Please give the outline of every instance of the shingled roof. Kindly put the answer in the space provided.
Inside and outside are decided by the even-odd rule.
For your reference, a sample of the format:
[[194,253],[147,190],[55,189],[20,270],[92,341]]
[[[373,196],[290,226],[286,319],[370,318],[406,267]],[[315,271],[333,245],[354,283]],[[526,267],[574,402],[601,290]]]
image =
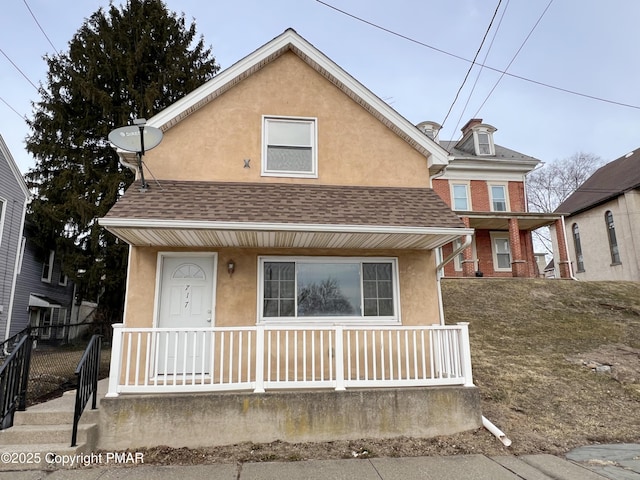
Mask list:
[[[471,232],[432,189],[380,187],[290,184],[286,183],[236,183],[164,180],[144,192],[140,191],[140,183],[133,184],[100,223],[125,240],[134,244],[144,244],[144,229],[167,231],[201,231],[216,232],[231,231],[326,232],[366,235],[417,235],[412,248],[433,248],[434,243],[441,243]],[[207,235],[214,246],[223,241]],[[176,241],[175,245],[183,245],[187,240]],[[239,239],[239,246],[251,246],[251,241],[244,245]],[[426,242],[425,236],[442,238],[431,238]]]
[[640,187],[640,148],[605,165],[599,169],[590,177],[571,195],[561,204],[557,207],[556,212],[570,215],[574,215],[615,198],[627,191]]

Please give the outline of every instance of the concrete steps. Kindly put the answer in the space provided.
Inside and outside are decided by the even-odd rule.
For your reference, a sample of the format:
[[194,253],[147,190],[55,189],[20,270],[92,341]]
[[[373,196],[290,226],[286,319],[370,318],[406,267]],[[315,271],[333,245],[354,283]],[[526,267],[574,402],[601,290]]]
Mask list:
[[[86,406],[78,426],[77,445],[71,448],[71,443],[75,402],[75,390],[67,392],[61,397],[30,407],[25,412],[15,412],[14,425],[10,428],[0,431],[0,470],[54,469],[63,466],[73,467],[70,463],[82,463],[83,454],[91,452],[96,448],[98,437],[98,410],[91,410],[91,401]],[[107,381],[103,379],[98,388],[98,405],[107,388]]]

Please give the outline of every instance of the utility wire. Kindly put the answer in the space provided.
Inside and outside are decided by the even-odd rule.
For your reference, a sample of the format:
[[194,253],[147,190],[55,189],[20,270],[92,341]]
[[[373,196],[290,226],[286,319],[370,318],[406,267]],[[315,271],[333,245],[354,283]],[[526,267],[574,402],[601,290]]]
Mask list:
[[57,50],[39,22],[28,4],[26,0],[23,0],[24,3],[26,7],[29,11],[32,17],[39,28],[51,46],[58,55],[59,55],[59,51]]
[[5,56],[5,57],[28,82],[38,91],[38,88],[26,75],[8,56],[2,49],[0,49],[0,53]]
[[[590,99],[607,103],[640,110],[640,106],[625,103],[606,99],[599,97],[571,90],[521,76],[498,69],[485,64],[478,64],[486,69],[541,86]],[[340,9],[321,0],[315,1],[342,14],[390,34],[411,42],[465,62],[472,63],[472,61],[463,57],[432,46],[399,33],[386,28]]]
[[25,121],[27,120],[26,116],[21,115],[18,111],[9,104],[5,99],[0,96],[0,101],[1,101],[10,109],[18,115],[21,119]]
[[480,45],[465,76],[445,117],[441,124],[443,128],[459,96],[470,74],[483,47],[485,41],[489,33],[499,10],[502,0],[499,0],[491,20],[487,29],[484,35]]
[[550,0],[548,4],[541,14],[540,16],[518,49],[505,69],[505,70],[500,76],[476,112],[473,117],[477,116],[479,112],[483,107],[507,72],[510,67],[531,36],[546,13],[550,7],[554,0]]
[[[484,67],[481,65],[473,85],[462,110],[455,127],[453,130],[453,132],[457,131],[460,124],[469,104],[479,80],[482,73]],[[488,57],[498,33],[507,10],[510,2],[510,0],[507,0],[499,21],[494,32],[494,34],[487,50],[483,60],[483,64],[487,61]],[[474,118],[477,114],[473,116]]]

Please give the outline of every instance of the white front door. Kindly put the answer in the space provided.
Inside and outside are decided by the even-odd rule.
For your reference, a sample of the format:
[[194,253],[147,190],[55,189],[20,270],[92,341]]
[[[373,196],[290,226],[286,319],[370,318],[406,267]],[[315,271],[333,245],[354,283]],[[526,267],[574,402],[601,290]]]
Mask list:
[[[214,299],[216,254],[182,256],[163,255],[161,260],[161,283],[159,295],[159,305],[157,326],[163,328],[205,328],[214,326]],[[174,332],[164,332],[157,337],[158,358],[157,373],[206,373],[210,360],[209,336],[201,332],[178,333]]]

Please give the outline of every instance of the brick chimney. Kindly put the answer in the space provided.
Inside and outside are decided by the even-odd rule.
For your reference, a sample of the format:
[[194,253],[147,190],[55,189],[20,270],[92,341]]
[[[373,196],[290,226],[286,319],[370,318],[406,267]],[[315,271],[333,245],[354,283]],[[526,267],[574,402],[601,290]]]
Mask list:
[[475,126],[481,124],[482,124],[483,119],[473,118],[472,117],[461,129],[463,137]]

